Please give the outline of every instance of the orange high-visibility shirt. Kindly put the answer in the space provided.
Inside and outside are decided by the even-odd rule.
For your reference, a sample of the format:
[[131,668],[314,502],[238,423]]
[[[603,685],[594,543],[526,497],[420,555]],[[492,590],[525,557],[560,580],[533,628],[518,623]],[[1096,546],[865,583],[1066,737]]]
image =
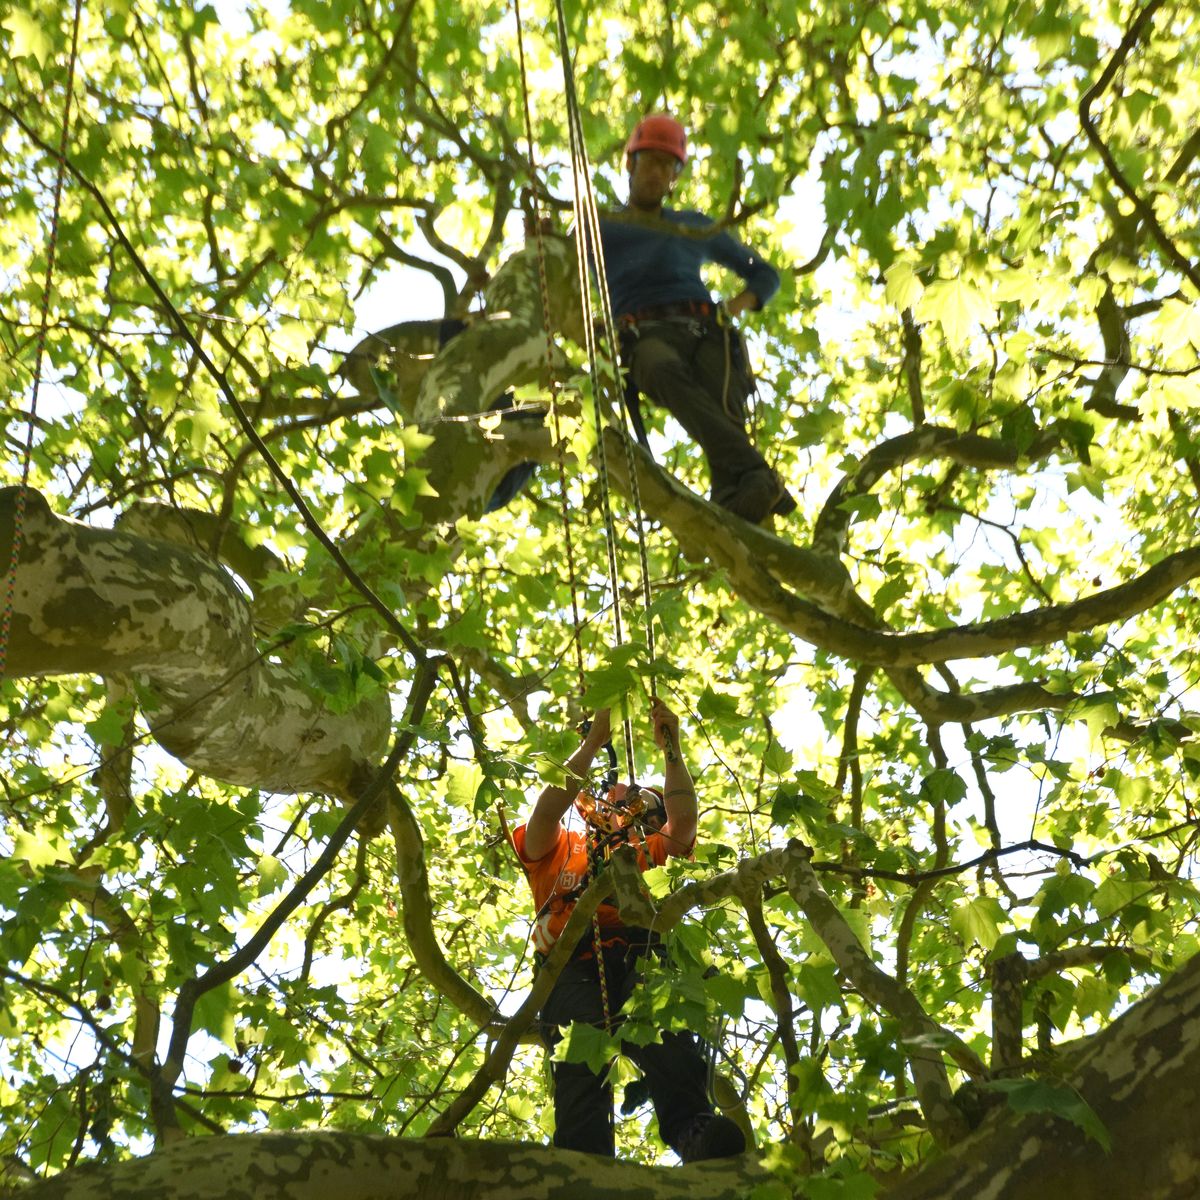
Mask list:
[[[522,824],[514,830],[513,841],[533,893],[537,916],[532,936],[535,949],[545,955],[554,946],[573,909],[577,890],[586,880],[588,868],[586,838],[582,832],[568,831],[560,825],[558,837],[553,847],[540,859],[528,860],[525,851],[526,826]],[[662,866],[668,857],[665,839],[659,832],[647,835],[638,849],[640,870],[646,871],[651,865]],[[605,902],[597,910],[603,942],[605,928],[621,927],[622,923],[615,905]]]

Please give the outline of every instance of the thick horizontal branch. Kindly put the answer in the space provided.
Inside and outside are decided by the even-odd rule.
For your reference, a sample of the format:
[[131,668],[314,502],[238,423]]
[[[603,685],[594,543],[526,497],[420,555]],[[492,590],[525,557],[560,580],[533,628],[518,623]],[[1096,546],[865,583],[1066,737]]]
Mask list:
[[69,1171],[22,1191],[31,1200],[233,1200],[361,1200],[381,1196],[393,1200],[616,1200],[640,1196],[651,1200],[729,1200],[746,1195],[772,1178],[762,1167],[741,1159],[701,1163],[686,1167],[652,1167],[526,1143],[456,1139],[406,1139],[328,1131],[304,1131],[187,1139],[148,1157]]
[[[349,789],[359,770],[382,757],[391,720],[387,695],[379,690],[340,714],[330,711],[326,696],[299,670],[257,646],[251,608],[230,576],[208,554],[114,530],[95,528],[53,515],[41,494],[29,491],[23,523],[23,543],[16,576],[7,672],[13,677],[77,674],[135,678],[143,683],[141,706],[155,740],[191,768],[226,782],[284,793],[313,792],[337,795]],[[11,544],[16,488],[0,489],[0,544]]]
[[[1167,556],[1135,579],[1075,602],[1041,607],[1005,618],[930,631],[893,633],[863,627],[830,614],[811,601],[797,597],[767,571],[740,534],[750,526],[692,496],[657,469],[641,447],[634,447],[639,487],[647,512],[667,524],[690,555],[710,558],[726,570],[734,587],[749,603],[786,630],[817,647],[857,663],[902,668],[960,659],[992,657],[1025,647],[1052,643],[1074,633],[1128,619],[1160,602],[1200,573],[1200,548],[1192,548]],[[610,474],[619,488],[628,490],[619,433],[608,429]],[[846,600],[844,581],[835,575],[832,589],[826,579],[824,594]],[[813,555],[813,564],[831,561],[828,555]],[[820,579],[805,580],[818,595]]]

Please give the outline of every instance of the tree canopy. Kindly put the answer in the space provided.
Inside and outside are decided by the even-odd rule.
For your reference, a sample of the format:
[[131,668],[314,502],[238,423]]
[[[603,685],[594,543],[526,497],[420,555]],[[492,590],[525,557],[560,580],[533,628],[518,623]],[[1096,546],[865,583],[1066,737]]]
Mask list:
[[[0,1],[0,404],[0,568],[5,574],[0,759],[0,1148],[5,1185],[132,1195],[151,1177],[119,1164],[154,1149],[227,1179],[309,1173],[354,1196],[385,1170],[419,1195],[613,1195],[910,1197],[1083,1195],[1120,1184],[1147,1196],[1193,1196],[1200,1173],[1196,846],[1200,536],[1200,15],[1191,3],[1088,0],[715,5],[707,1],[566,3],[566,33],[600,203],[620,205],[627,131],[642,113],[671,110],[689,127],[693,154],[676,199],[721,221],[781,269],[782,292],[746,323],[759,378],[756,439],[802,503],[771,530],[708,505],[703,456],[660,419],[656,462],[624,441],[611,386],[588,377],[571,241],[569,124],[552,7],[497,4],[481,0],[252,0],[248,3]],[[666,934],[673,958],[639,993],[627,1031],[691,1027],[718,1045],[714,1094],[758,1147],[743,1164],[664,1170],[634,1083],[617,1130],[623,1164],[591,1164],[541,1147],[551,1123],[543,1057],[532,1036],[531,901],[506,835],[572,751],[585,712],[612,703],[630,717],[639,771],[654,770],[646,714],[651,683],[679,711],[702,810],[697,857],[644,877],[618,862],[596,887]],[[521,462],[540,468],[520,496],[488,513],[495,487]],[[564,1052],[604,1063],[613,1048],[598,1031],[575,1029]],[[618,596],[608,586],[603,477],[614,505]],[[641,502],[650,604],[644,604],[634,496]],[[511,391],[517,419],[490,410]]]

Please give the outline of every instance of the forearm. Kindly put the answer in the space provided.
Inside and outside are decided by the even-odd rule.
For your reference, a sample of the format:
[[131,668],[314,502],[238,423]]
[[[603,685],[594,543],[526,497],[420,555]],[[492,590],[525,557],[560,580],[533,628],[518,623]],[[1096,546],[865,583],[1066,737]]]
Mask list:
[[664,757],[664,805],[666,816],[663,831],[668,837],[669,853],[676,855],[690,853],[695,838],[698,814],[694,784],[687,766],[677,731],[663,731],[668,734],[661,743]]
[[674,755],[674,761],[666,759],[664,769],[664,802],[668,821],[672,823],[684,822],[694,824],[696,819],[697,808],[694,784],[687,766],[679,752]]
[[572,796],[586,783],[593,761],[605,744],[599,740],[599,734],[589,731],[575,753],[565,764],[565,786]]

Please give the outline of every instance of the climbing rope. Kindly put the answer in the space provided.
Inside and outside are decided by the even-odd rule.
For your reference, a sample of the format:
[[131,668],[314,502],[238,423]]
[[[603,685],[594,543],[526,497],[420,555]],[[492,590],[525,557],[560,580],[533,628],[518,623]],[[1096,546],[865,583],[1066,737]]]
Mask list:
[[[600,228],[600,216],[583,134],[582,123],[572,70],[568,70],[569,60],[565,46],[565,25],[561,0],[557,0],[560,25],[560,41],[563,46],[564,70],[567,74],[569,131],[576,148],[573,153],[579,164],[590,254],[589,258],[596,272],[597,291],[607,350],[605,366],[609,369],[611,379],[619,379],[621,367],[615,323],[613,316]],[[649,658],[654,659],[654,636],[650,609],[649,570],[644,524],[644,516],[633,449],[633,440],[626,425],[624,407],[617,402],[621,436],[631,488],[636,536],[640,560],[640,576]],[[650,677],[651,698],[658,698],[653,671]]]
[[[608,569],[612,597],[615,641],[618,646],[624,641],[620,596],[620,577],[616,554],[616,533],[612,510],[601,406],[602,385],[598,351],[589,296],[588,251],[602,255],[596,231],[588,217],[585,196],[590,185],[587,160],[578,121],[570,53],[566,35],[565,17],[559,0],[557,4],[558,33],[567,99],[574,200],[576,251],[585,341],[591,383],[602,508],[606,538]],[[596,963],[605,1032],[611,1034],[613,1026],[607,967],[604,958],[603,934],[598,911],[592,917],[592,949]],[[590,827],[586,834],[589,886],[600,870],[602,848]],[[636,776],[631,721],[627,713],[623,719],[627,771],[631,783]],[[611,311],[606,293],[601,284],[601,303],[606,316],[606,330],[611,324]],[[641,534],[640,506],[637,526]]]
[[[601,322],[607,349],[603,366],[608,369],[608,380],[619,380],[621,368],[602,245],[599,214],[584,137],[562,0],[556,0],[557,31],[566,99],[573,189],[576,254],[597,452],[601,505],[604,524],[616,646],[626,640],[621,604],[621,584],[601,402],[607,386],[596,334],[589,263],[595,272]],[[539,285],[546,336],[546,363],[551,382],[552,430],[557,450],[568,573],[570,579],[577,667],[581,694],[585,687],[577,581],[568,501],[565,459],[559,425],[542,217],[537,192],[537,175],[520,0],[514,2],[530,179],[530,207],[537,253]],[[616,405],[630,486],[639,556],[640,579],[647,651],[650,662],[650,696],[657,701],[652,603],[644,518],[633,445],[621,403]],[[592,940],[600,988],[605,1032],[612,1032],[613,1022],[599,911],[592,918]],[[589,824],[586,839],[589,885],[611,852],[611,842]],[[626,767],[631,785],[636,778],[631,717],[623,716]],[[675,761],[676,749],[668,736],[665,751],[668,761]]]
[[[591,306],[589,261],[595,270],[600,314],[607,346],[608,378],[619,379],[620,369],[615,328],[605,267],[598,209],[585,142],[562,0],[556,0],[557,30],[567,109],[573,185],[577,263],[584,315],[584,331],[591,383],[602,505],[608,549],[608,566],[614,606],[614,631],[618,645],[625,640],[619,597],[620,579],[616,553],[616,534],[612,511],[601,402],[606,385],[601,370],[600,355]],[[652,663],[655,655],[648,563],[642,507],[631,437],[625,423],[623,409],[618,402],[619,425],[630,481],[637,539],[648,656]],[[629,781],[636,777],[631,722],[627,715],[623,720]],[[649,679],[651,699],[657,699],[656,680],[652,669]]]
[[[514,0],[514,8],[530,179],[529,200],[537,255],[539,287],[545,333],[546,366],[550,383],[550,410],[560,488],[561,513],[570,588],[574,643],[579,693],[581,699],[587,689],[581,635],[581,621],[569,507],[566,462],[559,418],[557,377],[554,369],[549,290],[545,256],[545,239],[538,193],[535,141],[533,134],[520,0]],[[598,911],[592,916],[592,939],[600,986],[604,1027],[606,1034],[612,1031],[612,1015],[606,967],[603,958],[602,934]],[[590,835],[585,831],[588,886],[598,873]]]
[[[584,322],[584,337],[592,388],[602,510],[605,528],[609,579],[613,598],[614,638],[618,646],[626,639],[620,596],[620,575],[600,399],[604,391],[600,353],[590,301],[589,260],[596,266],[601,319],[608,347],[607,365],[613,378],[619,378],[620,366],[600,236],[599,216],[584,139],[563,8],[560,0],[557,4],[558,35],[567,103],[574,195],[576,254]],[[576,660],[581,693],[585,690],[577,574],[567,492],[565,456],[558,415],[544,237],[537,184],[537,172],[520,1],[514,0],[523,106],[531,185],[529,195],[538,266],[539,286],[546,337],[546,364],[551,382],[551,416],[559,470],[562,517],[571,593]],[[623,410],[618,406],[628,474],[631,482],[648,655],[653,663],[655,649],[644,520],[631,439],[625,427]],[[627,769],[631,783],[636,775],[630,718],[624,717]],[[656,680],[652,669],[649,679],[651,699],[657,699]]]
[[51,213],[51,221],[47,247],[47,261],[42,293],[39,324],[37,333],[33,384],[22,463],[21,481],[15,498],[12,543],[6,578],[3,612],[0,616],[0,683],[5,678],[7,671],[7,658],[15,600],[16,574],[23,542],[23,523],[26,509],[28,484],[31,467],[34,433],[44,360],[49,308],[55,267],[61,199],[65,174],[66,155],[81,16],[82,0],[75,0],[65,97]]
[[549,287],[546,268],[545,241],[539,197],[535,141],[533,133],[520,0],[514,0],[514,5],[530,182],[530,214],[533,225],[537,255],[539,287],[545,333],[546,365],[550,389],[550,412],[560,487],[561,515],[570,588],[574,646],[580,698],[587,691],[581,636],[582,627],[569,507],[565,451],[561,434],[558,403],[559,389],[553,354],[554,345],[551,327]]

